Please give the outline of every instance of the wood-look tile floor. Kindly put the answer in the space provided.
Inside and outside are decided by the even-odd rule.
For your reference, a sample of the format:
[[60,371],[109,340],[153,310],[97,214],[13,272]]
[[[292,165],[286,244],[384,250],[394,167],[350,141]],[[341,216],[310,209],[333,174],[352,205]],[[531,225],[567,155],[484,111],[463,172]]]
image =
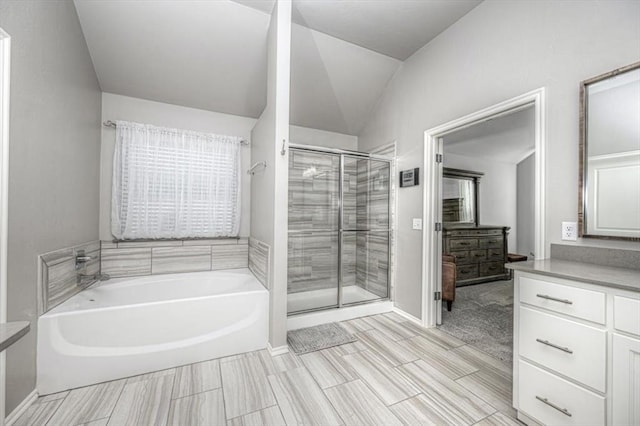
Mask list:
[[520,425],[511,406],[512,367],[437,329],[423,329],[392,312],[343,322],[343,326],[360,339],[356,342],[302,355],[288,354],[272,357],[264,350],[194,364],[40,397],[16,422],[16,426],[34,425],[65,426],[177,425],[232,426],[277,425],[481,425]]

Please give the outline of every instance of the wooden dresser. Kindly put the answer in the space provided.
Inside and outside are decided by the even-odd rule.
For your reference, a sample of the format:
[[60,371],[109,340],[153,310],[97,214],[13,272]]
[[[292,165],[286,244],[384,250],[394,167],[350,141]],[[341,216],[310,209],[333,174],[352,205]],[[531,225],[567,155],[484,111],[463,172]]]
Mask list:
[[507,261],[507,236],[510,228],[505,226],[490,226],[446,225],[443,231],[443,252],[456,255],[457,273],[456,286],[461,286],[497,280],[509,280],[509,272],[503,267]]

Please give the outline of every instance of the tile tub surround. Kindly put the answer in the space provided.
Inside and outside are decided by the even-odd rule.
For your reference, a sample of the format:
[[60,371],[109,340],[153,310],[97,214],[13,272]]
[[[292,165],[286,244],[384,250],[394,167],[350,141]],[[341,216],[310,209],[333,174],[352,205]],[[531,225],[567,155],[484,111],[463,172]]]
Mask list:
[[113,277],[139,276],[161,274],[244,268],[248,268],[248,238],[228,238],[223,239],[168,240],[164,241],[127,241],[119,242],[101,241],[102,259],[101,267],[102,273],[108,274]]
[[270,253],[270,246],[263,242],[254,238],[249,238],[249,251],[248,255],[249,259],[249,264],[248,266],[251,271],[267,290],[270,290],[269,275]]
[[[101,258],[100,241],[93,241],[75,246],[57,250],[40,255],[38,261],[39,276],[38,295],[38,312],[40,316],[82,290],[76,283],[77,274],[92,275],[100,273]],[[81,250],[92,259],[80,270],[75,270],[75,262],[76,254]]]
[[265,350],[221,358],[40,397],[13,426],[53,424],[76,425],[151,424],[174,425],[219,425],[236,426],[260,424],[287,425],[303,424],[314,425],[393,425],[410,424],[497,425],[516,426],[515,413],[511,408],[511,367],[437,329],[424,329],[393,313],[345,321],[340,324],[359,337],[360,341],[314,352],[300,356],[290,353],[273,357]]

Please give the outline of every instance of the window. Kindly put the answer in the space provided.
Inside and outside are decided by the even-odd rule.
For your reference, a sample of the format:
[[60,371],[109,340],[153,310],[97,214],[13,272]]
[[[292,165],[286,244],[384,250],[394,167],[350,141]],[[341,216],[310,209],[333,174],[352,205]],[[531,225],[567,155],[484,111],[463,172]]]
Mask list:
[[113,167],[112,206],[112,233],[118,239],[154,239],[220,237],[238,236],[240,223],[240,138],[158,127],[143,124],[118,121],[116,127],[116,145]]

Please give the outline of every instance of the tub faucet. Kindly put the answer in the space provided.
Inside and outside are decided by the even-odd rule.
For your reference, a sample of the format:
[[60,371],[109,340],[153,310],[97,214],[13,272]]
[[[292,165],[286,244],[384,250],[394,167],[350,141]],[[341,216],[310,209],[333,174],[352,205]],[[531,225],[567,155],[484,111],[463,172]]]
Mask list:
[[90,286],[99,281],[105,281],[110,279],[110,276],[107,274],[101,274],[99,273],[90,275],[80,274],[80,273],[76,275],[76,282],[79,287],[86,288]]

